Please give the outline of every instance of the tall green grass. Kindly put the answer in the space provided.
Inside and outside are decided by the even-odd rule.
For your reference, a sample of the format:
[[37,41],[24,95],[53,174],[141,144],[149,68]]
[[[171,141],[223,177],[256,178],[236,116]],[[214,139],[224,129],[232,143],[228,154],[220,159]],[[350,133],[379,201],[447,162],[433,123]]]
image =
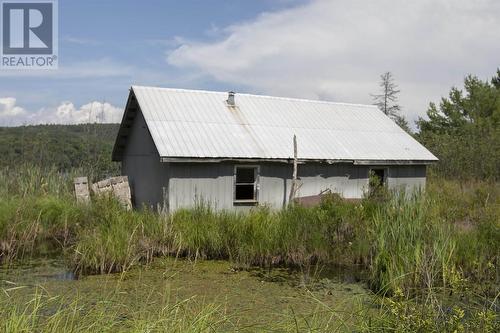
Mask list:
[[27,164],[21,164],[14,167],[6,167],[0,168],[0,197],[15,196],[21,197],[32,196],[37,196],[50,194],[56,196],[72,196],[74,191],[73,184],[74,178],[84,175],[88,176],[89,180],[93,181],[97,180],[99,172],[91,168],[77,168],[67,172],[61,172],[55,167],[47,167],[43,168]]
[[156,256],[174,252],[170,247],[172,235],[169,229],[169,223],[165,216],[156,214],[150,211],[127,211],[116,201],[108,197],[102,197],[95,200],[93,205],[87,208],[89,212],[89,217],[85,224],[78,228],[75,235],[76,239],[73,245],[66,250],[67,254],[72,254],[71,258],[75,271],[79,273],[106,273],[123,271],[138,263],[150,262]]
[[144,307],[121,303],[116,291],[109,292],[100,300],[96,300],[92,304],[78,296],[74,298],[67,298],[59,296],[52,296],[39,287],[35,293],[22,304],[17,300],[13,303],[8,290],[4,290],[0,299],[0,331],[9,333],[32,332],[179,332],[201,332],[234,331],[234,326],[222,307],[212,304],[205,304],[194,298],[182,300],[174,300],[167,294],[163,294],[157,299],[149,301],[156,303],[156,312]]
[[119,288],[105,293],[100,297],[90,301],[81,295],[67,296],[52,296],[41,287],[37,287],[34,293],[19,298],[14,288],[0,290],[0,331],[9,333],[32,332],[192,332],[200,333],[207,332],[395,332],[468,332],[495,333],[500,329],[497,311],[490,305],[458,302],[448,305],[444,302],[430,303],[407,298],[400,294],[390,298],[377,298],[374,305],[360,299],[352,301],[348,307],[343,302],[333,305],[328,305],[320,301],[312,293],[303,296],[318,303],[316,308],[309,313],[296,314],[291,308],[276,321],[249,325],[241,324],[238,319],[239,313],[233,309],[229,312],[223,304],[207,303],[193,297],[185,299],[174,299],[167,290],[149,294],[146,298],[128,302],[119,296],[123,293]]
[[173,248],[181,248],[184,254],[190,256],[200,256],[204,258],[227,258],[248,265],[301,265],[307,263],[327,262],[352,263],[352,257],[365,255],[360,246],[353,249],[352,243],[356,238],[355,233],[364,229],[364,211],[362,205],[346,202],[335,196],[326,198],[318,207],[308,208],[297,205],[287,207],[279,211],[273,211],[266,207],[260,207],[244,213],[225,211],[214,211],[211,207],[201,204],[192,209],[179,210],[172,214],[169,219],[171,230],[175,236]]
[[373,289],[387,292],[391,292],[397,289],[408,290],[412,288],[420,289],[425,288],[433,288],[437,284],[441,285],[446,283],[446,273],[454,264],[453,259],[455,247],[455,240],[452,235],[451,225],[441,223],[432,217],[430,211],[431,199],[420,195],[416,195],[409,199],[402,196],[395,197],[376,211],[373,217],[371,232],[373,240],[373,261],[371,269],[371,283]]
[[499,280],[500,234],[500,192],[498,184],[478,183],[465,184],[432,180],[426,192],[411,196],[395,193],[374,199],[368,198],[356,203],[346,202],[334,195],[326,197],[318,207],[307,208],[296,205],[276,211],[261,206],[246,213],[217,211],[202,203],[192,209],[179,210],[168,216],[149,211],[126,211],[115,201],[106,197],[93,198],[91,205],[80,205],[74,201],[71,191],[71,182],[66,175],[49,172],[47,176],[35,168],[21,171],[18,175],[0,172],[0,180],[9,182],[0,192],[0,261],[6,262],[52,250],[62,254],[77,273],[86,274],[117,272],[123,271],[137,264],[150,262],[155,256],[170,255],[212,259],[228,259],[245,266],[254,265],[264,266],[285,265],[308,270],[313,264],[359,265],[367,270],[369,278],[368,282],[374,291],[390,294],[402,289],[410,295],[418,290],[449,286],[462,278],[479,282],[485,292],[494,293]]

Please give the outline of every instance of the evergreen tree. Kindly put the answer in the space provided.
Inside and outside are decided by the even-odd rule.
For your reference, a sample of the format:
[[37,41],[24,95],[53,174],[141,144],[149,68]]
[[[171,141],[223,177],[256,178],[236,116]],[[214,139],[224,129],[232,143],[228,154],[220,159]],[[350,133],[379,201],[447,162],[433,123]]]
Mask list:
[[383,112],[392,119],[402,128],[409,133],[411,133],[408,123],[404,116],[400,114],[401,107],[398,103],[398,95],[400,92],[391,72],[386,72],[380,76],[381,81],[380,82],[381,94],[372,94],[372,97],[376,106]]
[[463,91],[453,87],[447,98],[442,98],[440,104],[431,103],[427,112],[427,119],[420,118],[417,122],[419,130],[417,138],[440,158],[440,162],[434,167],[434,171],[445,177],[466,179],[471,178],[500,180],[500,70],[497,74],[490,82],[480,80],[475,76],[470,75],[465,78]]
[[496,77],[493,77],[491,81],[492,81],[492,86],[493,84],[496,88],[500,89],[500,67],[498,70],[497,68],[497,73]]

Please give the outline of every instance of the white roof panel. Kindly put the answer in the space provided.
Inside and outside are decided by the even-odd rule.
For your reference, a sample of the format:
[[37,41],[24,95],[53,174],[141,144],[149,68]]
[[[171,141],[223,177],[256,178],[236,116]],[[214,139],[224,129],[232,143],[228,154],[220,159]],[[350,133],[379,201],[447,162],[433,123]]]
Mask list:
[[368,105],[345,104],[321,101],[240,94],[235,95],[235,107],[228,106],[226,100],[229,95],[225,92],[217,92],[134,86],[132,88],[161,158],[227,158],[288,159],[293,158],[293,134],[297,136],[299,159],[366,161],[435,161],[438,159],[374,106]]

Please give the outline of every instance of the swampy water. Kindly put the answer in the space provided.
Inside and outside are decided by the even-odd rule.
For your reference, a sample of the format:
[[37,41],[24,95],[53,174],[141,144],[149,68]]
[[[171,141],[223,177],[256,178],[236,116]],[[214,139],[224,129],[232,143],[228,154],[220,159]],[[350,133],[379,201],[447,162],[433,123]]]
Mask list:
[[41,290],[50,296],[63,297],[68,300],[77,299],[86,305],[105,300],[121,306],[125,305],[128,310],[149,308],[154,312],[159,305],[158,299],[167,297],[175,301],[194,298],[201,304],[217,304],[224,308],[226,313],[236,318],[240,324],[266,327],[268,323],[287,319],[291,313],[307,315],[327,306],[347,313],[370,301],[371,297],[369,292],[359,280],[358,271],[339,268],[315,267],[305,274],[299,270],[280,268],[267,269],[253,268],[241,269],[226,261],[194,261],[171,258],[160,258],[149,265],[136,267],[124,273],[76,277],[66,267],[62,260],[38,258],[26,261],[21,264],[0,267],[0,297],[9,297],[11,304],[24,302]]

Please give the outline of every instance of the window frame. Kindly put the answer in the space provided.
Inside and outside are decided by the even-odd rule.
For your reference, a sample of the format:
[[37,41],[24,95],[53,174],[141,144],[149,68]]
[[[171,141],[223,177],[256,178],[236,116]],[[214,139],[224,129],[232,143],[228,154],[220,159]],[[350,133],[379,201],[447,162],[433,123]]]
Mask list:
[[[259,201],[260,183],[260,165],[242,164],[240,165],[235,165],[233,175],[233,205],[257,205]],[[236,190],[238,185],[253,185],[254,189],[253,194],[254,192],[254,199],[236,199],[236,195],[237,191]],[[255,178],[253,183],[237,183],[237,173],[238,169],[254,169],[254,176]]]

